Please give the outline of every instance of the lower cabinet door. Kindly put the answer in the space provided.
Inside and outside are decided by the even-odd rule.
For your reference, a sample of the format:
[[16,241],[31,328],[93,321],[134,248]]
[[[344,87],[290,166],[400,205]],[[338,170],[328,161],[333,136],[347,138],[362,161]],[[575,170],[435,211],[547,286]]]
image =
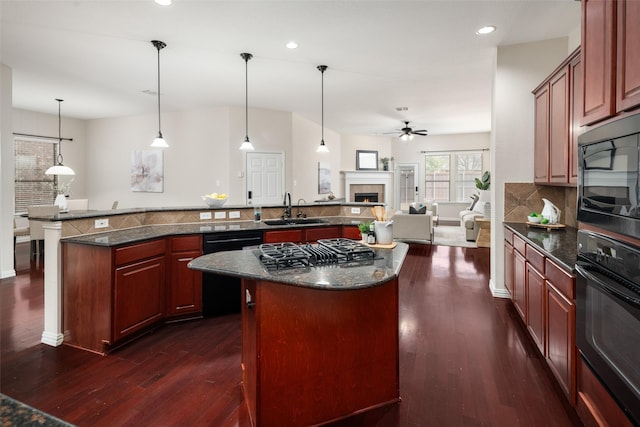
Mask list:
[[177,316],[202,312],[202,272],[187,268],[188,263],[201,255],[201,250],[180,252],[171,254],[171,269],[167,309],[167,316]]
[[575,304],[569,300],[556,289],[551,282],[546,281],[546,290],[547,318],[546,343],[547,353],[546,358],[547,362],[563,390],[572,404],[575,404],[576,377],[575,370]]
[[526,325],[531,335],[542,354],[545,355],[545,343],[544,339],[545,325],[545,278],[533,267],[528,262],[526,267],[527,275],[527,316]]
[[123,266],[116,269],[115,275],[114,298],[114,326],[113,331],[115,342],[158,321],[164,317],[165,262],[165,257],[161,256],[136,263]]
[[514,250],[512,245],[506,241],[504,243],[504,255],[505,259],[504,266],[504,280],[505,286],[512,298],[513,298],[514,294]]
[[526,321],[526,261],[523,255],[514,249],[513,266],[513,290],[512,299],[515,307],[519,313],[522,319]]

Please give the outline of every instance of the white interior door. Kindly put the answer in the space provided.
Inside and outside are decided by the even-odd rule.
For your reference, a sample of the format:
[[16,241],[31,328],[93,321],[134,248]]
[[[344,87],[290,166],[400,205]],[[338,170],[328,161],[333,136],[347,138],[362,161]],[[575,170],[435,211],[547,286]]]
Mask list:
[[396,193],[396,206],[398,206],[404,210],[408,209],[407,205],[410,203],[417,202],[419,193],[418,190],[418,164],[409,163],[411,164],[398,164],[395,171]]
[[251,152],[246,154],[246,171],[247,180],[246,202],[256,205],[268,205],[281,204],[283,199],[284,187],[284,153]]

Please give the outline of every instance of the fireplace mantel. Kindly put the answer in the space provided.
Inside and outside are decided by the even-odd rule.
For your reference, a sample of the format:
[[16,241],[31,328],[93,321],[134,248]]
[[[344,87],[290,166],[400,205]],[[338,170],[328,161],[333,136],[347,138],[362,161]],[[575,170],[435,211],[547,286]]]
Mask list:
[[352,185],[382,185],[384,188],[384,199],[380,201],[389,206],[392,204],[393,198],[393,171],[358,171],[340,171],[344,175],[345,183],[345,193],[346,202],[352,202],[350,189]]

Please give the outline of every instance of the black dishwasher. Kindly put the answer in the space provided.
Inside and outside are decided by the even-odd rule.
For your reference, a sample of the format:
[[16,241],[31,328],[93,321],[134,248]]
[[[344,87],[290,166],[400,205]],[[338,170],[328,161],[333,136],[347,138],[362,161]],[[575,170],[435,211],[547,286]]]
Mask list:
[[[220,275],[211,273],[203,273],[203,316],[210,317],[233,313],[239,313],[241,310],[241,278]],[[208,254],[217,252],[244,249],[258,245],[263,242],[263,235],[261,231],[251,230],[247,231],[235,231],[203,234],[203,254]]]

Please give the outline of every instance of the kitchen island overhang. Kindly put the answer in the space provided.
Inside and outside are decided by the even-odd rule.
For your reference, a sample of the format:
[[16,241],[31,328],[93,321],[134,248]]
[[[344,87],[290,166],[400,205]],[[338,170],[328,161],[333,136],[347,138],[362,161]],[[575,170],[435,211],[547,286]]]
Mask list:
[[399,346],[398,277],[409,246],[399,242],[394,249],[377,249],[374,261],[360,266],[332,265],[272,272],[263,268],[254,250],[246,250],[215,253],[196,258],[188,267],[201,271],[242,277],[242,376],[244,396],[253,424],[257,426],[301,426],[322,424],[351,416],[355,414],[399,401]]

